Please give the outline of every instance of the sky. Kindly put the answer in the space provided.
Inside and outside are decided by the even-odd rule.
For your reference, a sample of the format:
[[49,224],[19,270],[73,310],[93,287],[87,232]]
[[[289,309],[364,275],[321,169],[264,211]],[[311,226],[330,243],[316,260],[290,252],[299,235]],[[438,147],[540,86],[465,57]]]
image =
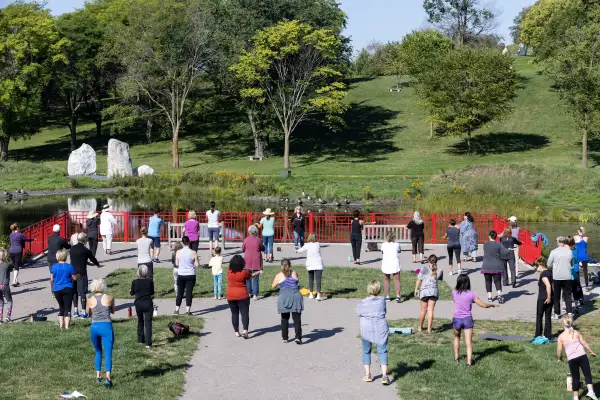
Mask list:
[[[374,40],[382,42],[401,40],[404,35],[414,30],[427,26],[427,17],[422,6],[423,0],[338,0],[341,4],[341,8],[347,13],[348,19],[346,34],[352,38],[354,50],[359,50]],[[500,14],[497,32],[507,43],[511,42],[509,31],[513,19],[523,7],[533,4],[536,0],[485,0],[481,3],[488,5]],[[85,0],[47,0],[48,6],[56,16],[83,6]],[[5,6],[11,0],[0,0],[0,7]]]

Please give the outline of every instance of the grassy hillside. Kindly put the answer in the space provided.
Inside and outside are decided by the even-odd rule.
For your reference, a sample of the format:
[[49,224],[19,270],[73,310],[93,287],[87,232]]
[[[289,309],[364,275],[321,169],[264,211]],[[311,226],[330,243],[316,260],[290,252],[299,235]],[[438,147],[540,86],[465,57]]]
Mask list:
[[[511,174],[516,173],[525,184],[532,182],[532,187],[518,193],[533,205],[586,209],[596,205],[592,193],[600,187],[599,172],[580,170],[580,138],[573,120],[529,57],[516,58],[516,66],[522,78],[522,87],[511,114],[478,132],[473,142],[477,154],[468,156],[463,140],[453,137],[429,138],[429,126],[425,119],[426,115],[409,84],[398,93],[389,92],[394,78],[386,77],[354,81],[347,99],[350,109],[346,116],[347,127],[342,132],[332,133],[320,127],[306,124],[294,134],[291,147],[293,179],[282,182],[280,192],[295,196],[303,189],[312,193],[317,191],[331,198],[346,196],[363,197],[367,184],[375,197],[400,197],[411,180],[418,176],[424,179],[423,193],[443,195],[453,190],[462,196],[480,197],[481,180],[496,182],[495,169],[502,170],[502,175],[509,186],[514,182]],[[248,161],[247,155],[252,154],[252,140],[231,127],[235,122],[229,109],[218,109],[192,132],[187,132],[180,145],[182,171],[212,171],[221,170],[277,176],[282,168],[282,145],[276,139],[269,149],[274,155],[263,162]],[[38,187],[53,187],[70,184],[64,179],[69,151],[69,137],[67,127],[52,127],[28,140],[10,144],[11,160],[43,162],[45,167],[20,167],[37,176],[29,184]],[[159,172],[171,172],[170,142],[165,138],[148,146],[142,132],[133,131],[121,135],[120,139],[130,143],[134,166],[148,164]],[[109,136],[95,137],[94,125],[81,125],[79,141],[91,144],[98,152],[98,169],[100,173],[106,170],[106,147]],[[600,140],[591,142],[591,166],[600,164]],[[12,188],[14,179],[24,179],[12,173],[0,186]],[[49,179],[39,179],[45,173]],[[471,169],[483,165],[483,169]],[[96,182],[84,184],[101,185]]]

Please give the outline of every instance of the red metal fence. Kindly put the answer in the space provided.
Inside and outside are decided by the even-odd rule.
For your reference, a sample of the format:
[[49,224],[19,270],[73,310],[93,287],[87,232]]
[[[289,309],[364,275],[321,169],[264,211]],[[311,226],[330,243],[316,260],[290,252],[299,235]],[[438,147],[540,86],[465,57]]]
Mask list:
[[[315,233],[321,242],[334,243],[343,243],[348,241],[352,215],[348,213],[309,213],[306,217],[306,231]],[[69,238],[75,222],[80,222],[85,225],[88,211],[69,211],[47,219],[26,228],[25,235],[35,240],[27,247],[33,255],[41,254],[46,248],[48,236],[52,234],[53,224],[61,224],[61,236]],[[112,213],[117,221],[112,240],[126,242],[135,241],[139,236],[140,228],[148,226],[149,220],[153,213],[149,212],[126,212],[114,211]],[[226,242],[242,241],[245,237],[248,226],[259,221],[263,215],[259,212],[222,212],[221,216]],[[442,237],[451,218],[461,222],[463,214],[440,214],[432,213],[422,215],[425,225],[425,242],[434,244],[445,243]],[[480,243],[487,241],[489,230],[494,229],[500,233],[507,226],[508,221],[496,215],[488,214],[475,215],[475,225]],[[385,225],[398,225],[407,224],[412,217],[412,213],[387,212],[385,213],[370,213],[360,216],[365,222]],[[293,232],[290,220],[294,213],[275,213],[275,241],[285,243],[293,241]],[[521,229],[519,240],[523,242],[519,254],[526,262],[531,263],[541,255],[541,247],[531,241],[531,232],[526,229]],[[187,212],[164,212],[159,215],[165,222],[182,223],[187,220]],[[207,223],[205,213],[198,213],[198,222]],[[168,236],[166,225],[161,232],[161,239],[167,240]]]

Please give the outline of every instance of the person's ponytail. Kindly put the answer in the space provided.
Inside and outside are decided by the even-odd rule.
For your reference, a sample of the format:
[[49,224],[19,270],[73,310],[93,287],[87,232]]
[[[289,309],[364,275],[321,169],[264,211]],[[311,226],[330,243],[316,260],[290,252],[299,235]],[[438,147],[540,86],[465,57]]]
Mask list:
[[432,274],[435,277],[437,277],[437,265],[438,257],[435,255],[433,254],[428,257],[428,262],[429,262]]
[[292,272],[290,260],[286,258],[283,258],[281,262],[281,271],[286,278],[290,277]]

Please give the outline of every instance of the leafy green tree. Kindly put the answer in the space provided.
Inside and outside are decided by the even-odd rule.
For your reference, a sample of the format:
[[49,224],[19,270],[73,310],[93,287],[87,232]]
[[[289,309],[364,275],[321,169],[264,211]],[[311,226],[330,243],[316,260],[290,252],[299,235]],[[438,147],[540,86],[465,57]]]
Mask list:
[[0,161],[8,160],[9,141],[29,136],[38,132],[41,125],[40,113],[42,96],[48,84],[52,65],[66,62],[65,56],[61,54],[65,41],[61,40],[55,26],[55,22],[48,10],[35,3],[14,3],[0,10]]
[[125,99],[139,96],[148,99],[168,120],[171,128],[173,168],[179,168],[179,139],[184,122],[190,97],[198,87],[200,79],[205,75],[206,68],[214,53],[212,45],[212,32],[214,28],[214,21],[206,2],[193,0],[171,1],[159,0],[132,0],[124,3],[126,19],[119,19],[109,26],[108,38],[114,44],[108,53],[115,55],[126,70],[119,82],[119,92]]
[[396,79],[396,89],[399,89],[402,78],[405,73],[405,67],[402,61],[401,46],[401,42],[389,42],[380,49],[381,55],[383,74],[389,76],[394,76]]
[[274,26],[259,31],[253,40],[253,47],[241,56],[239,62],[230,68],[243,86],[239,94],[244,98],[260,104],[267,102],[277,117],[284,135],[284,168],[290,168],[290,137],[299,124],[316,113],[325,113],[327,123],[336,123],[340,121],[339,116],[347,109],[342,100],[346,94],[346,87],[340,80],[342,76],[336,64],[341,44],[340,39],[329,29],[313,29],[310,25],[294,21],[283,21]]
[[465,138],[470,154],[471,150],[471,138],[477,129],[490,122],[501,118],[511,111],[513,105],[512,101],[516,96],[519,85],[517,76],[512,64],[512,59],[503,55],[496,50],[482,48],[460,47],[437,60],[436,67],[429,70],[420,77],[421,81],[417,88],[418,93],[424,100],[425,106],[432,111],[432,119],[442,129],[449,134]]
[[428,16],[428,21],[433,24],[454,40],[459,45],[467,44],[478,36],[488,34],[493,32],[497,25],[496,20],[496,15],[491,9],[484,7],[480,7],[479,0],[424,0],[423,6]]
[[524,54],[526,57],[528,50],[528,43],[523,43],[521,38],[521,26],[524,19],[527,14],[531,8],[531,6],[523,8],[517,15],[513,20],[513,24],[510,28],[510,35],[512,39],[513,43],[518,45],[522,42],[525,47]]

